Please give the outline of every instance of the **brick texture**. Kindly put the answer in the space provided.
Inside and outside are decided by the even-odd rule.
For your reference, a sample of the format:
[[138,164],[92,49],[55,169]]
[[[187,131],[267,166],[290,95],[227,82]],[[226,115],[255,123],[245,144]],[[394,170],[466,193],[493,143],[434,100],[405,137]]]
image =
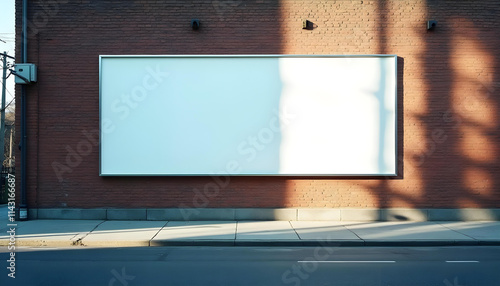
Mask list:
[[[107,207],[127,208],[152,207],[346,207],[366,208],[405,207],[446,208],[471,207],[500,207],[500,121],[499,117],[500,105],[500,4],[496,1],[350,1],[252,0],[120,1],[98,0],[65,1],[61,0],[45,1],[29,1],[28,61],[38,65],[38,83],[27,88],[28,122],[27,190],[29,208],[71,207],[82,208]],[[395,54],[399,56],[398,124],[399,176],[395,178],[279,177],[232,177],[215,189],[204,190],[218,181],[210,177],[99,177],[99,150],[94,138],[99,127],[99,76],[98,55],[127,54]],[[80,152],[60,181],[53,167],[55,162],[67,165],[67,156],[72,152]],[[17,58],[21,59],[21,0],[16,0]],[[16,88],[17,127],[20,131],[20,87]],[[201,20],[201,31],[192,31],[188,25],[193,17]],[[317,27],[312,30],[302,30],[302,19],[311,20]],[[435,31],[426,31],[426,21],[430,19],[438,20]],[[20,169],[18,152],[17,156],[18,184]]]

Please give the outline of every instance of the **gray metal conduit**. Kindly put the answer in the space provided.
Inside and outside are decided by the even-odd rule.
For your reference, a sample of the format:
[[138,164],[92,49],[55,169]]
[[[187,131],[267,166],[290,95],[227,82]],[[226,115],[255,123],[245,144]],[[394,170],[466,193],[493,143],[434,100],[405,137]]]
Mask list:
[[[26,125],[27,117],[27,105],[26,86],[21,84],[21,140],[20,144],[21,150],[21,191],[20,195],[19,216],[19,220],[28,220],[27,209],[27,184],[26,180],[27,176],[26,172],[27,154],[27,123]],[[22,41],[21,45],[22,59],[22,63],[27,63],[27,18],[28,0],[23,0],[22,5]]]

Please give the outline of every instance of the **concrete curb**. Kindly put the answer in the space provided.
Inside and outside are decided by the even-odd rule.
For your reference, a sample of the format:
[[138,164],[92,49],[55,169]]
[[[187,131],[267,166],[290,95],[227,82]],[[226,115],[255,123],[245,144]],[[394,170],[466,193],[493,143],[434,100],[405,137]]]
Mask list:
[[153,240],[149,242],[149,246],[151,247],[166,246],[215,246],[213,247],[222,246],[233,246],[235,245],[234,240],[159,240],[161,241],[155,240]]
[[[17,247],[21,246],[28,247],[63,247],[80,246],[80,245],[77,241],[69,240],[46,240],[40,239],[26,240],[22,239],[24,240],[16,240],[15,245]],[[0,242],[0,246],[9,246],[9,242],[11,242],[7,239],[1,239]]]
[[[408,240],[406,241],[365,241],[364,246],[396,246],[394,247],[400,246],[411,247],[416,246],[414,247],[439,246],[475,246],[479,245],[479,241],[468,241],[464,240],[460,241],[452,240]],[[500,245],[500,240],[497,244]]]
[[[326,247],[413,247],[448,246],[500,246],[500,240],[495,241],[489,240],[397,240],[302,240],[205,240],[172,240],[128,241],[93,241],[89,242],[63,241],[40,240],[36,239],[30,240],[22,239],[16,241],[16,246],[47,247],[69,247],[73,246],[80,247],[148,247],[175,246],[204,246],[209,247],[232,246],[283,246],[293,247],[297,246]],[[2,239],[0,242],[0,246],[8,246],[10,240]]]

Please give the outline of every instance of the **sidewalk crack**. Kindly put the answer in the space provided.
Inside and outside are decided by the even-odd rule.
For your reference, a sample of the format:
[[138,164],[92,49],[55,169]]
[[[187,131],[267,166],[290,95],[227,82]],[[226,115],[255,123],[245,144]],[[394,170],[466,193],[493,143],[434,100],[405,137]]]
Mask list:
[[90,231],[83,236],[72,242],[72,245],[75,246],[85,246],[82,241],[86,237],[96,229],[103,223],[106,221],[104,220],[98,224]]
[[479,240],[473,237],[459,231],[452,229],[441,223],[436,223],[436,224],[448,229],[452,231],[460,234],[470,238],[476,241],[480,241]]
[[152,240],[159,234],[160,230],[161,231],[165,228],[169,221],[166,221],[164,225],[158,230],[148,242],[148,246],[152,246],[151,245]]
[[294,231],[299,239],[299,240],[303,240],[302,239],[299,234],[298,234],[296,230],[293,226],[291,222],[292,221],[288,221],[291,227]]
[[234,238],[234,242],[236,242],[238,230],[239,221],[236,221],[236,224]]
[[344,228],[352,233],[362,241],[365,242],[365,240],[363,239],[356,233],[352,230],[347,227],[345,226],[347,225],[342,224],[342,228],[343,226]]

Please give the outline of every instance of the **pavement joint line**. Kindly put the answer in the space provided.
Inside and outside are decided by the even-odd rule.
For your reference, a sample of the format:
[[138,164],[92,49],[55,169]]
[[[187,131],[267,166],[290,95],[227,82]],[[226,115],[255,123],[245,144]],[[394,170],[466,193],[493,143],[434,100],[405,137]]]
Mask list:
[[83,243],[83,239],[85,238],[96,229],[99,227],[97,226],[99,226],[107,220],[102,220],[100,223],[95,226],[92,230],[87,233],[82,237],[75,241],[74,240],[72,246],[84,245]]
[[239,221],[236,221],[235,230],[233,243],[236,241],[237,237],[238,229]]
[[448,263],[479,263],[479,261],[445,261]]
[[477,241],[477,239],[461,232],[450,228],[445,225],[441,223],[436,223],[436,224],[448,229],[452,231],[468,237],[476,241]]
[[362,241],[365,242],[365,240],[364,240],[356,233],[352,230],[348,228],[345,224],[342,224],[342,227],[346,229],[352,233]]
[[[80,234],[78,233],[77,233],[72,237],[70,238],[70,242],[72,240]],[[78,239],[77,240],[78,242]]]
[[297,236],[300,242],[301,239],[302,241],[302,239],[299,234],[298,234],[296,230],[293,226],[291,222],[292,221],[288,221],[291,227],[294,231],[294,232]]
[[157,231],[158,232],[154,234],[148,242],[148,246],[152,246],[151,244],[153,240],[159,233],[160,232],[165,228],[169,221],[166,221],[164,225]]

